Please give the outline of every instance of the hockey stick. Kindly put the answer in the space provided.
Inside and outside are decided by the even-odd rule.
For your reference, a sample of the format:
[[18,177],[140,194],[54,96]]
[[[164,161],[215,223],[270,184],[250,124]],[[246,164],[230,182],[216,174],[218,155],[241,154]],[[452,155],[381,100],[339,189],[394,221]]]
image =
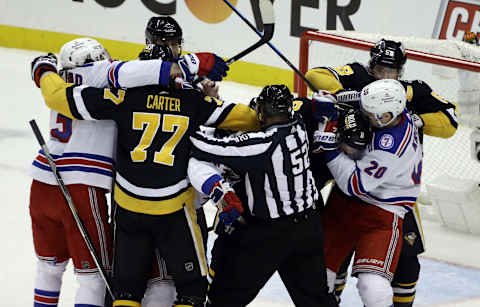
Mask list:
[[73,202],[73,200],[67,188],[64,183],[62,178],[50,153],[43,137],[37,125],[35,120],[31,120],[29,123],[34,133],[37,140],[45,154],[46,159],[52,170],[56,180],[67,202],[71,212],[74,218],[78,228],[91,255],[97,267],[109,293],[113,300],[115,299],[111,286],[107,278],[106,273],[100,262],[98,255],[97,255],[83,223],[78,214],[78,212]]
[[259,0],[259,5],[263,26],[264,30],[263,35],[227,0],[223,0],[245,23],[255,32],[260,36],[260,40],[258,42],[226,61],[227,65],[230,65],[241,58],[263,45],[267,43],[272,39],[274,32],[274,25],[275,20],[273,6],[272,2],[269,0]]
[[[266,40],[266,44],[293,70],[314,92],[318,92],[318,90],[305,76],[270,42]],[[262,35],[243,15],[227,0],[222,0],[243,20],[255,33],[263,39]],[[273,4],[268,0],[258,0],[261,2],[260,9],[262,10],[262,3],[266,7],[271,8],[271,18],[273,19]],[[262,19],[264,18],[262,12]],[[273,20],[272,22],[273,25]]]

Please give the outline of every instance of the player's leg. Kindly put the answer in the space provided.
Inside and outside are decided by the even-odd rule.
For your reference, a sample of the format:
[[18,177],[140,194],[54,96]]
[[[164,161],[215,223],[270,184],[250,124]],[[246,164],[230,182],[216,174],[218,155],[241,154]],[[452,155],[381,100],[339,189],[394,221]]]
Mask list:
[[69,259],[67,245],[64,234],[64,229],[61,223],[61,216],[64,211],[60,210],[63,198],[58,186],[49,185],[33,180],[31,187],[30,200],[30,212],[32,223],[32,230],[34,247],[38,258],[34,288],[34,306],[41,306],[46,305],[53,306],[57,306],[59,298],[62,281],[62,277]]
[[416,286],[419,276],[420,268],[420,264],[417,256],[424,251],[423,238],[423,232],[421,228],[419,216],[416,211],[410,211],[405,215],[403,225],[403,243],[399,261],[394,278],[391,284],[393,288],[394,294],[393,302],[395,307],[408,307],[413,306],[413,304],[416,292]]
[[[320,212],[313,210],[303,214],[288,225],[293,235],[289,241],[292,249],[292,254],[280,266],[278,270],[279,274],[287,289],[295,305],[307,307],[312,306],[318,306],[333,307],[338,306],[333,293],[329,293],[327,282],[326,269],[323,248],[323,236]],[[315,241],[315,245],[310,243]]]
[[286,251],[285,247],[290,245],[278,238],[278,229],[274,224],[249,220],[247,226],[238,225],[231,234],[223,233],[215,240],[212,257],[212,271],[213,279],[208,294],[208,307],[236,307],[247,306],[256,296],[286,257]]
[[358,220],[357,216],[365,204],[358,204],[358,199],[345,195],[335,186],[330,194],[322,218],[324,234],[324,248],[326,265],[328,269],[327,274],[327,279],[329,284],[329,288],[333,291],[336,274],[344,261],[354,248],[359,236],[357,224]]
[[400,254],[402,241],[402,219],[395,214],[369,204],[362,209],[363,214],[357,217],[363,222],[359,224],[361,232],[361,236],[356,247],[354,261],[351,274],[359,278],[357,285],[360,295],[365,306],[370,307],[383,307],[393,305],[393,291],[390,284],[397,266]]
[[175,301],[176,295],[176,290],[174,282],[171,278],[170,280],[163,280],[149,281],[141,306],[144,307],[171,307]]
[[347,257],[340,267],[339,271],[336,274],[336,276],[334,284],[334,293],[337,300],[339,303],[341,300],[341,295],[346,285],[348,277],[348,268],[350,265],[354,252],[353,250]]
[[175,302],[175,306],[203,306],[206,299],[207,284],[207,280],[206,276],[208,271],[204,247],[200,228],[196,220],[196,213],[192,203],[184,206],[182,210],[167,215],[159,216],[155,219],[158,226],[154,229],[155,245],[159,250],[166,262],[168,272],[173,276],[177,292],[177,297]]
[[161,256],[158,249],[155,249],[151,277],[148,281],[147,286],[144,297],[142,300],[142,307],[171,307],[175,301],[176,295],[176,290],[174,282],[172,276],[168,274],[166,265],[165,261]]
[[[100,260],[103,267],[107,272],[111,267],[111,259],[112,237],[110,225],[108,222],[108,206],[104,189],[84,185],[76,184],[68,187],[79,216],[83,223],[97,255]],[[75,302],[76,305],[98,306],[103,306],[106,289],[105,284],[87,247],[75,221],[68,210],[63,222],[66,230],[66,234],[69,251],[73,261],[77,281],[79,285],[76,295]]]
[[373,273],[359,273],[357,277],[358,277],[357,287],[360,296],[365,307],[386,307],[393,306],[392,302],[393,296],[393,291],[391,287],[388,279],[383,276]]
[[208,233],[208,227],[206,218],[205,213],[203,207],[201,207],[196,209],[197,220],[197,224],[199,225],[202,236],[203,243],[205,248],[205,253],[207,249]]
[[152,256],[154,252],[153,241],[150,231],[154,224],[154,216],[134,212],[124,209],[117,205],[115,216],[115,250],[113,282],[113,286],[116,298],[113,306],[122,307],[127,306],[139,307],[145,291],[148,278],[151,276],[152,264]]
[[412,255],[410,256],[401,256],[396,270],[394,278],[391,284],[393,288],[394,298],[393,296],[394,307],[409,307],[413,306],[414,301],[416,292],[416,285],[418,280],[420,269],[420,265],[417,255]]

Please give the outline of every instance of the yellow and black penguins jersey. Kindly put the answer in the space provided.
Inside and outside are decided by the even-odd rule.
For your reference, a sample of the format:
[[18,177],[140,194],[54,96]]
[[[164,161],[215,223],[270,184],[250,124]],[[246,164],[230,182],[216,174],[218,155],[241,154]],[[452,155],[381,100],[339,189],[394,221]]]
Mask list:
[[41,78],[42,93],[48,106],[73,119],[95,120],[110,119],[115,121],[118,127],[118,135],[116,155],[116,174],[114,192],[114,200],[122,207],[130,211],[155,215],[172,213],[182,208],[184,204],[193,205],[195,194],[187,178],[187,168],[191,145],[189,138],[201,124],[234,130],[257,130],[258,126],[255,112],[245,105],[229,103],[213,98],[193,89],[174,89],[158,86],[147,86],[128,89],[103,89],[67,84],[57,74],[49,74]]
[[[431,136],[446,138],[451,137],[456,131],[458,124],[455,112],[456,108],[455,104],[445,99],[432,90],[428,84],[420,80],[399,80],[405,88],[407,95],[407,109],[411,112],[418,114],[422,119],[424,123],[424,127],[420,130],[420,136],[424,133]],[[368,71],[366,67],[359,63],[351,63],[343,66],[334,68],[326,67],[322,67],[314,68],[307,72],[306,76],[316,88],[336,93],[345,89],[360,91],[363,87],[376,80]]]

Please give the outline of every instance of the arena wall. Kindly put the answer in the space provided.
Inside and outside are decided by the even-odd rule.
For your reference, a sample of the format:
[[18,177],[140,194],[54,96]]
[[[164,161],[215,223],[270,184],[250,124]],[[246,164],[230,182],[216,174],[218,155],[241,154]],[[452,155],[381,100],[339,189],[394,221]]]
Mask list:
[[[33,50],[58,52],[62,44],[73,38],[87,36],[96,38],[106,46],[114,57],[124,60],[136,58],[144,41],[144,28],[148,19],[155,15],[171,15],[179,21],[184,31],[184,50],[189,52],[204,51],[214,52],[225,58],[233,56],[258,40],[258,36],[220,0],[50,0],[46,1],[20,0],[2,0],[0,6],[0,46]],[[426,0],[422,1],[410,0],[399,1],[387,0],[275,0],[274,5],[276,17],[275,33],[272,42],[294,65],[298,65],[299,37],[306,29],[331,30],[350,30],[362,32],[387,33],[392,35],[460,39],[466,30],[479,31],[480,1]],[[293,85],[293,72],[268,46],[264,46],[233,65],[228,80],[256,85],[277,82]],[[254,23],[259,19],[255,0],[231,0],[238,10]]]

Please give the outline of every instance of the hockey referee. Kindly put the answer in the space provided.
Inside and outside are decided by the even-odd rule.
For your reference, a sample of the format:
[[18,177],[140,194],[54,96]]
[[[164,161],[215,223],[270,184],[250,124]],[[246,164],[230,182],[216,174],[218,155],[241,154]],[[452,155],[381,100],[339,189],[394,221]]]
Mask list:
[[227,307],[246,306],[251,302],[273,274],[278,272],[295,305],[304,307],[317,306],[337,306],[335,299],[328,294],[323,248],[323,238],[320,213],[316,208],[321,201],[310,168],[308,136],[303,122],[300,116],[293,115],[292,108],[293,96],[285,85],[273,85],[265,87],[257,98],[256,112],[262,127],[261,131],[231,137],[217,138],[203,132],[197,132],[191,139],[194,146],[189,166],[189,174],[195,173],[190,179],[195,187],[207,194],[223,186],[223,179],[215,169],[215,163],[221,163],[230,168],[242,178],[244,194],[240,194],[241,203],[235,195],[230,191],[225,191],[223,211],[220,217],[225,225],[231,224],[233,219],[241,214],[247,225],[235,229],[230,235],[225,235],[222,239],[220,259],[215,259],[215,269],[213,281],[208,293],[209,307]]

